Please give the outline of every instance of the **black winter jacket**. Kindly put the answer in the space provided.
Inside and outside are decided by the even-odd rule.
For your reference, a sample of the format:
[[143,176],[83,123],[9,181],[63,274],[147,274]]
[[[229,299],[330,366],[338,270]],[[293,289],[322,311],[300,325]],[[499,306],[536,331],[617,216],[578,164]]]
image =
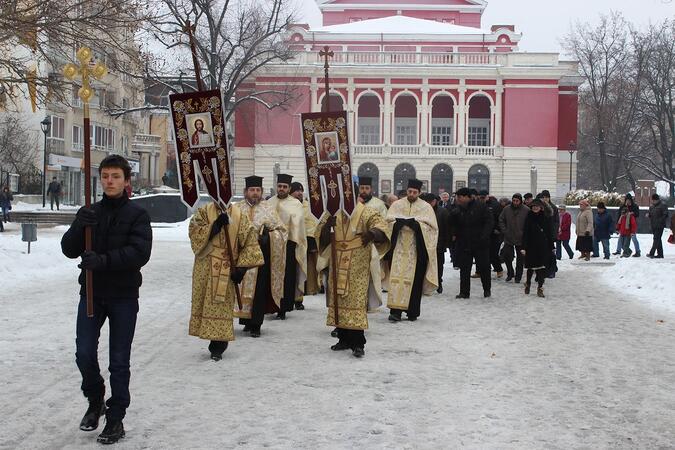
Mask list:
[[437,205],[435,209],[438,226],[438,232],[437,251],[441,251],[443,252],[450,247],[451,240],[450,227],[450,211],[443,207]]
[[473,200],[468,203],[466,208],[460,206],[457,210],[456,225],[455,233],[456,237],[456,250],[463,251],[488,248],[493,229],[493,217],[491,212],[484,202]]
[[537,268],[548,267],[551,260],[552,251],[554,247],[554,241],[551,234],[552,220],[543,212],[535,213],[530,210],[525,221],[522,240],[523,248],[526,251],[524,265],[527,268]]
[[[93,251],[100,255],[107,255],[106,269],[93,271],[93,285],[95,301],[105,303],[136,300],[142,281],[140,270],[149,260],[152,246],[152,232],[148,213],[135,203],[130,201],[125,192],[122,198],[112,199],[104,195],[103,199],[91,206],[97,214],[98,223],[92,230]],[[61,239],[62,252],[69,258],[79,258],[85,250],[84,228],[77,218]],[[82,270],[78,280],[81,286],[80,294],[85,296],[85,271]]]

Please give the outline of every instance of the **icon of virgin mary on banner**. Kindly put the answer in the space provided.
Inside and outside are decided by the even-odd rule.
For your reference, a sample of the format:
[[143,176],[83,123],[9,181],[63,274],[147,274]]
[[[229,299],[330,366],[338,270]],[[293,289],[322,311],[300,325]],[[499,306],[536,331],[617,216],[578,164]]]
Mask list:
[[325,211],[332,215],[341,210],[350,217],[355,207],[355,194],[352,182],[352,170],[350,150],[347,128],[347,116],[344,110],[334,112],[306,113],[301,115],[301,123],[309,190],[309,201],[312,214],[319,220]]
[[226,206],[232,197],[231,178],[229,168],[228,147],[226,138],[224,116],[220,90],[205,91],[169,95],[174,131],[179,176],[178,177],[182,200],[189,208],[194,208],[199,198],[197,173],[201,177],[211,198],[217,203]]

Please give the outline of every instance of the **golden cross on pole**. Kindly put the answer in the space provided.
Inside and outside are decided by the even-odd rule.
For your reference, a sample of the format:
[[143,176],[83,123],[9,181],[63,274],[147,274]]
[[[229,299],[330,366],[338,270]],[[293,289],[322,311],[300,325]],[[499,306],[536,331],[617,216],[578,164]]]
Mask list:
[[324,45],[323,50],[319,51],[319,56],[324,58],[324,80],[325,84],[324,107],[324,112],[330,112],[329,97],[330,90],[329,79],[329,65],[328,60],[334,56],[334,52],[330,50],[330,47]]
[[[93,52],[88,47],[82,47],[77,51],[76,55],[79,65],[71,63],[66,64],[63,71],[65,77],[70,81],[80,78],[82,82],[82,86],[78,91],[78,96],[83,102],[84,154],[85,192],[85,206],[91,207],[91,166],[89,101],[92,99],[95,93],[90,84],[90,75],[99,80],[103,79],[107,73],[107,68],[102,62],[96,62],[92,67]],[[86,279],[87,313],[87,317],[93,317],[93,275],[91,270],[85,270]],[[92,236],[91,227],[85,227],[85,250],[92,250]]]

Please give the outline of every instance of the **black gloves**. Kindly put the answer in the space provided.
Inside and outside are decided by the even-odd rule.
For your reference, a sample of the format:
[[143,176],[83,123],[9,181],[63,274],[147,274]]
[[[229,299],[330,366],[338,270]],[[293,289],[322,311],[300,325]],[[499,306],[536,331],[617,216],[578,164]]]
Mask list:
[[247,269],[248,268],[244,268],[236,267],[231,271],[230,276],[231,280],[236,284],[240,284],[243,279],[246,273]]
[[94,226],[98,224],[98,219],[96,214],[93,208],[84,206],[77,211],[76,216],[77,221],[83,226]]
[[92,251],[86,251],[81,255],[82,261],[78,266],[79,268],[87,270],[104,270],[107,265],[107,256],[104,254],[100,255]]
[[269,233],[269,229],[265,226],[264,225],[262,232],[259,236],[258,238],[258,242],[261,247],[264,247],[268,245],[270,240]]
[[210,234],[210,238],[212,238],[220,232],[223,227],[224,226],[229,224],[229,218],[227,214],[228,213],[222,212],[215,221],[213,225],[212,226]]
[[368,245],[371,242],[379,243],[384,241],[386,237],[382,231],[378,229],[372,229],[367,231],[361,235],[361,242],[364,247]]
[[326,221],[326,222],[320,233],[320,243],[321,247],[327,247],[330,243],[330,235],[331,229],[335,226],[336,222],[335,216],[330,216]]

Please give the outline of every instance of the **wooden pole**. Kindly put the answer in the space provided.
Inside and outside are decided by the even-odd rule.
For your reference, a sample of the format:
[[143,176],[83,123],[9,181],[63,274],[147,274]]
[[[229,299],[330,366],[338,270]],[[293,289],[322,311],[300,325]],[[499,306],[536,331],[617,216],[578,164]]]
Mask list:
[[[335,226],[332,226],[330,234],[331,250],[332,285],[331,294],[333,302],[333,309],[336,327],[339,327],[339,312],[337,288],[337,273],[338,269],[337,264],[336,237]],[[335,55],[328,46],[324,46],[319,55],[324,58],[324,99],[323,106],[324,112],[330,112],[330,107],[329,96],[330,92],[329,69],[329,59]],[[337,215],[333,216],[338,220],[337,219]]]
[[[84,178],[85,188],[85,207],[91,207],[91,156],[89,104],[86,100],[83,105],[84,149],[84,170],[85,174]],[[87,317],[93,317],[94,313],[93,308],[93,274],[92,270],[85,270],[86,299],[87,303]],[[92,251],[92,229],[88,225],[85,229],[85,251]]]
[[[195,31],[197,25],[192,25],[188,19],[183,30],[188,35],[190,48],[191,50],[198,91],[204,91],[205,87],[201,75],[200,67],[197,55],[197,51],[193,32]],[[229,228],[229,224],[222,227],[225,235],[226,246],[229,257],[231,271],[235,268],[235,264],[230,239]],[[240,311],[242,308],[241,296],[238,284],[233,283],[237,302]],[[222,213],[227,213],[223,206],[216,202],[216,204]]]

